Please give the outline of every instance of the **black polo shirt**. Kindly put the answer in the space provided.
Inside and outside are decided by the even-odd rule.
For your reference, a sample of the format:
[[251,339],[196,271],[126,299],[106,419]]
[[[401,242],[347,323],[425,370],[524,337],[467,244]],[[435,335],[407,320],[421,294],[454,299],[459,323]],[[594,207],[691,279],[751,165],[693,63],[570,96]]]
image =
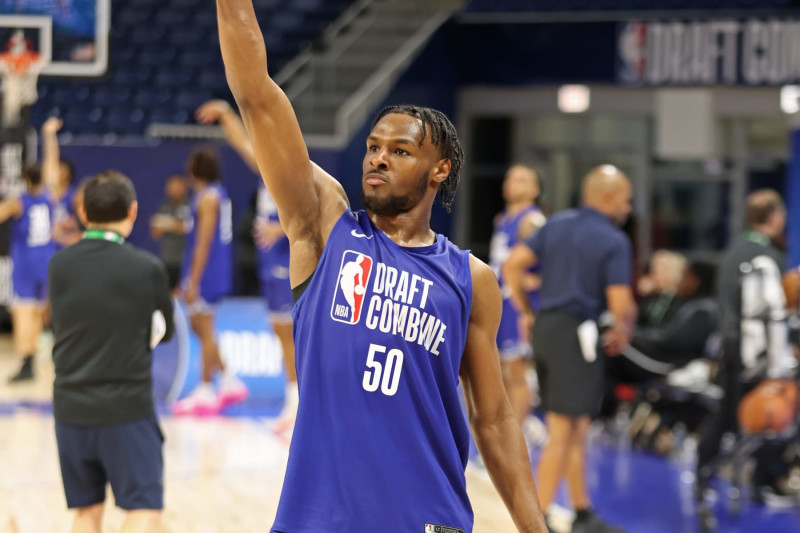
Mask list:
[[52,309],[52,324],[55,341],[53,351],[55,374],[53,405],[55,419],[61,423],[82,426],[104,426],[134,421],[154,414],[151,371],[152,353],[149,345],[153,312],[160,309],[167,321],[165,340],[170,338],[174,330],[172,302],[164,264],[151,254],[122,242],[118,235],[106,231],[100,238],[83,240],[56,253],[49,264],[48,290]]
[[591,208],[583,207],[564,211],[552,216],[544,226],[526,242],[536,255],[542,280],[540,295],[541,311],[563,310],[583,318],[597,320],[606,307],[605,288],[614,285],[630,285],[632,275],[632,253],[629,238],[607,216]]

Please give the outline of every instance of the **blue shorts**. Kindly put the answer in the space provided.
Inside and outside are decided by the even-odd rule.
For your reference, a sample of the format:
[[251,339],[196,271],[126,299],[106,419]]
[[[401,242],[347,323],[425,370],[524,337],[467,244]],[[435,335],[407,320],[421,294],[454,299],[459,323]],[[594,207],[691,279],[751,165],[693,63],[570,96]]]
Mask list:
[[15,262],[12,273],[13,303],[41,303],[47,300],[47,263],[31,268],[30,265],[19,262]]
[[162,455],[163,435],[155,416],[132,422],[110,426],[90,427],[71,426],[56,421],[55,429],[63,482],[68,508],[81,508],[105,502],[106,484],[110,483],[117,506],[125,510],[149,509],[158,510],[163,509],[163,459]]
[[497,345],[501,361],[509,361],[529,356],[530,352],[530,347],[529,343],[520,339],[518,321],[518,314],[509,299],[504,299],[501,318],[497,336]]
[[291,313],[294,303],[291,292],[291,287],[289,277],[289,261],[288,254],[261,252],[259,256],[259,273],[261,292],[267,303],[271,315],[276,318],[291,320]]

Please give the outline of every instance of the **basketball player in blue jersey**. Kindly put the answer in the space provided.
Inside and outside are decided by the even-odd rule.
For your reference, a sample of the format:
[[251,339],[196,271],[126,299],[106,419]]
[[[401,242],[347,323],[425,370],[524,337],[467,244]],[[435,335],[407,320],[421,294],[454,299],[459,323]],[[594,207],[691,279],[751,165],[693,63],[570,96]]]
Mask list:
[[461,409],[458,383],[463,384],[475,439],[489,472],[520,532],[546,532],[523,437],[503,388],[496,343],[502,300],[493,270],[430,229],[431,206],[438,195],[447,210],[451,207],[463,155],[454,126],[437,110],[407,106],[384,109],[370,130],[363,162],[362,201],[367,211],[352,212],[342,186],[311,162],[289,99],[268,75],[266,52],[251,0],[217,0],[219,32],[228,81],[239,106],[263,177],[291,245],[290,278],[297,300],[293,310],[300,401],[274,533],[350,533],[355,532],[472,531],[473,515],[466,491],[464,470],[469,450],[469,431]]
[[57,249],[79,241],[82,234],[79,227],[76,215],[75,200],[76,188],[73,184],[75,172],[73,165],[68,161],[60,158],[60,148],[57,136],[58,132],[63,126],[63,120],[51,116],[44,123],[41,128],[43,153],[42,166],[42,180],[47,188],[47,192],[53,206],[53,239]]
[[[283,408],[274,427],[276,432],[284,432],[293,426],[296,415],[298,400],[298,391],[295,364],[291,311],[293,304],[289,279],[289,242],[278,219],[277,207],[262,183],[258,191],[254,235],[258,250],[259,279],[262,292],[269,308],[272,326],[282,346],[286,378],[285,399]],[[220,123],[229,144],[233,147],[247,165],[257,174],[259,172],[252,145],[240,118],[227,102],[222,100],[212,100],[199,107],[196,113],[197,121],[206,124]]]
[[[510,288],[505,286],[502,275],[502,266],[516,242],[533,235],[545,222],[545,217],[535,203],[540,193],[538,177],[534,169],[524,165],[514,165],[507,171],[503,184],[503,196],[506,203],[506,210],[496,216],[490,250],[490,265],[498,278],[503,296],[503,310],[497,340],[506,391],[518,421],[522,424],[530,413],[531,403],[531,391],[527,381],[528,359],[531,352],[529,341],[530,327],[526,317],[520,317],[512,305]],[[535,309],[537,294],[535,290],[530,290],[529,296]],[[528,285],[535,286],[536,281],[534,276],[530,276]]]
[[[180,415],[205,415],[216,414],[224,406],[245,400],[248,392],[244,384],[232,374],[225,371],[215,336],[214,317],[214,306],[230,293],[232,280],[232,249],[231,245],[233,234],[231,203],[226,190],[219,180],[219,167],[216,154],[211,149],[203,148],[192,153],[189,160],[188,173],[193,183],[194,193],[191,203],[192,218],[186,236],[182,266],[182,295],[187,305],[191,328],[200,339],[202,356],[202,381],[187,397],[173,404],[173,413]],[[219,373],[219,393],[215,392],[212,380]]]
[[55,250],[51,234],[52,209],[41,179],[41,169],[37,166],[28,166],[24,172],[27,189],[20,197],[8,199],[0,203],[0,223],[12,218],[15,220],[11,244],[13,299],[11,308],[15,346],[18,352],[23,358],[22,366],[16,374],[9,379],[11,383],[24,382],[34,378],[34,370],[33,363],[43,325],[43,315],[47,299],[47,270],[49,261]]

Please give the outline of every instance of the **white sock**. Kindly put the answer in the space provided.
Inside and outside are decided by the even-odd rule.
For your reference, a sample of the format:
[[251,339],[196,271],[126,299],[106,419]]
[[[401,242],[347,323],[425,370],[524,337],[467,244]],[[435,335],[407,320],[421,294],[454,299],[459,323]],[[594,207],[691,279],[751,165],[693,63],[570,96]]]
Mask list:
[[287,382],[285,390],[285,399],[284,408],[289,407],[296,408],[299,402],[299,392],[297,382]]
[[196,390],[198,394],[202,394],[208,396],[213,396],[216,394],[212,383],[203,381],[197,386]]

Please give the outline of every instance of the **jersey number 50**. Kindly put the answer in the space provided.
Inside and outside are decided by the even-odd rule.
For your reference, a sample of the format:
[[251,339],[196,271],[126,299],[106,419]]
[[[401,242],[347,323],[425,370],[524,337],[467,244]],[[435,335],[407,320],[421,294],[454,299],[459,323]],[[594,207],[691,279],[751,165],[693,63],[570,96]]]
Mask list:
[[[377,391],[379,386],[382,393],[387,396],[393,396],[397,392],[403,363],[404,355],[399,349],[392,349],[387,352],[387,347],[375,344],[370,344],[367,360],[366,364],[368,368],[364,373],[362,385],[367,392],[373,392]],[[384,365],[375,359],[376,354],[386,354]]]

